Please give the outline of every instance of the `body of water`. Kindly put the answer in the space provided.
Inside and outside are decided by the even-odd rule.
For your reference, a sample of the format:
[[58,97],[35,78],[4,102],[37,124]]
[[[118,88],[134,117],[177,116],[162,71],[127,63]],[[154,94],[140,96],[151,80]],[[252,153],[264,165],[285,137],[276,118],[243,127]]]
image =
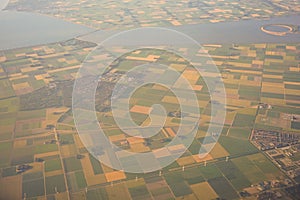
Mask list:
[[[57,42],[77,37],[82,40],[93,42],[98,44],[109,37],[119,32],[120,31],[96,31],[87,27],[75,24],[51,17],[33,13],[18,12],[10,11],[0,11],[0,50],[12,49],[16,48],[39,45]],[[201,44],[214,44],[237,43],[241,43],[245,44],[250,43],[295,43],[300,42],[300,34],[288,34],[284,36],[275,36],[264,33],[260,30],[261,26],[269,24],[290,24],[300,26],[300,16],[292,16],[273,18],[269,20],[249,20],[234,22],[227,22],[211,24],[205,24],[189,25],[166,27],[183,33],[191,37]],[[151,36],[151,32],[145,34],[139,35],[136,38],[144,41],[149,39],[148,44],[155,43],[156,38]],[[173,40],[178,42],[178,37]],[[173,38],[169,38],[167,39],[172,40]]]
[[[183,33],[191,37],[201,44],[215,44],[238,43],[242,44],[259,43],[295,43],[300,42],[300,34],[288,34],[284,36],[276,36],[265,33],[261,31],[261,26],[269,24],[289,24],[296,25],[300,26],[300,15],[295,16],[279,17],[266,20],[247,20],[235,22],[228,22],[205,24],[187,25],[168,27],[166,27]],[[99,43],[117,32],[118,31],[95,31],[97,32],[80,37],[80,39],[97,43]],[[148,39],[150,33],[145,33],[144,36],[137,35],[136,39],[139,38],[144,37],[144,41]],[[156,41],[149,41],[149,43],[154,42]]]
[[33,13],[18,12],[12,11],[0,11],[0,50],[11,49],[17,48],[37,45],[51,43],[65,40],[76,37],[76,36],[93,31],[93,29],[83,26],[71,23],[55,18]]

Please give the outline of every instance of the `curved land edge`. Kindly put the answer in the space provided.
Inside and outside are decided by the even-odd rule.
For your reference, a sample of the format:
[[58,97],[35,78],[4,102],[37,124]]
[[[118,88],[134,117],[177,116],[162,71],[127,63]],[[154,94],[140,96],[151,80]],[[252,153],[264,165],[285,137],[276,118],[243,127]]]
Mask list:
[[[294,25],[282,24],[267,24],[269,25],[265,25],[261,27],[261,31],[262,31],[268,34],[278,36],[284,36],[289,33],[298,33],[298,31],[299,27]],[[267,30],[267,27],[279,27],[287,29],[286,31],[273,31]]]

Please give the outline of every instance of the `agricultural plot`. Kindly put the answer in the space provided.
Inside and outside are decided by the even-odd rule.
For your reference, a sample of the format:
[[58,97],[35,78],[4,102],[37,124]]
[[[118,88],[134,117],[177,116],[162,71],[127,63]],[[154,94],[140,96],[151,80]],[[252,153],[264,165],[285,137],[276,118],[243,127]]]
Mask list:
[[46,186],[46,191],[47,195],[50,194],[55,194],[56,192],[60,192],[60,193],[65,191],[66,190],[66,186],[63,175],[62,174],[60,175],[52,176],[48,177],[47,176],[45,180]]
[[67,178],[68,185],[70,190],[74,192],[76,191],[80,191],[80,189],[82,189],[86,188],[87,184],[85,179],[84,174],[82,171],[78,171],[73,173],[68,173]]
[[45,161],[45,172],[53,171],[62,169],[61,163],[60,159],[52,159],[54,160],[49,160]]
[[34,161],[34,150],[35,148],[31,146],[28,147],[20,148],[13,149],[12,154],[11,161],[11,165],[16,165],[30,163]]
[[231,184],[232,184],[234,188],[238,191],[242,190],[242,189],[250,186],[251,184],[251,183],[236,166],[230,161],[227,162],[223,161],[217,164],[217,165],[220,170]]
[[13,176],[5,178],[0,178],[0,199],[21,199],[22,197],[22,181],[20,176]]
[[[80,6],[73,6],[77,2],[72,0],[71,5],[67,4],[63,4],[58,1],[40,3],[33,7],[28,6],[25,2],[19,1],[9,3],[8,10],[17,10],[23,8],[28,12],[35,12],[46,13],[51,16],[55,16],[62,19],[75,23],[91,27],[95,29],[112,30],[118,30],[122,28],[126,30],[139,27],[164,27],[203,23],[215,23],[219,22],[252,19],[270,18],[273,16],[281,16],[290,15],[297,13],[298,3],[290,0],[284,3],[281,1],[276,4],[270,3],[267,4],[259,1],[241,3],[236,1],[228,2],[201,3],[192,1],[188,3],[178,2],[163,2],[158,5],[148,0],[143,4],[138,6],[132,2],[114,2],[105,4],[100,8],[97,7],[100,1],[96,0],[91,2],[87,2]],[[228,46],[221,48],[216,51],[217,55],[223,56],[227,56],[226,52]],[[249,48],[249,52],[244,56],[255,56],[259,54]],[[59,5],[62,11],[54,15],[55,10],[54,5]],[[124,10],[129,7],[133,16],[127,14]],[[111,15],[111,13],[116,13],[116,15]],[[179,6],[183,9],[178,10]],[[281,11],[276,14],[275,11]],[[284,9],[285,7],[290,9]]]
[[[247,178],[252,184],[259,183],[259,182],[267,179],[267,174],[269,173],[275,175],[272,178],[280,176],[281,172],[266,158],[260,154],[256,154],[248,156],[233,159],[232,161],[240,170]],[[266,172],[268,166],[270,168],[268,173],[267,170]],[[256,160],[250,160],[254,158],[257,157]]]
[[107,193],[105,189],[106,188],[98,188],[100,189],[88,190],[88,191],[86,195],[87,199],[90,200],[98,199],[100,200],[104,200],[108,199]]
[[[265,45],[206,45],[205,48],[212,56],[220,70],[226,88],[227,98],[225,126],[217,143],[205,158],[200,159],[198,154],[207,132],[210,116],[217,113],[211,113],[211,101],[205,81],[182,59],[164,52],[137,51],[125,56],[118,65],[114,64],[109,72],[113,74],[124,73],[136,65],[159,61],[176,69],[191,83],[196,92],[203,121],[199,128],[196,138],[186,152],[178,159],[162,170],[161,176],[158,172],[137,175],[114,170],[102,164],[88,153],[76,132],[70,106],[71,88],[78,66],[93,45],[81,41],[71,40],[69,42],[9,52],[4,55],[8,58],[17,60],[3,63],[0,58],[1,69],[5,69],[10,78],[0,81],[1,94],[0,101],[0,186],[0,198],[4,187],[13,198],[20,199],[26,192],[26,198],[43,198],[46,189],[47,198],[65,199],[67,186],[73,199],[152,199],[194,198],[205,199],[213,199],[217,198],[234,199],[240,198],[238,193],[252,184],[257,184],[264,181],[281,180],[285,175],[248,140],[253,129],[274,130],[299,132],[299,75],[298,62],[299,46]],[[153,151],[166,145],[175,137],[180,123],[180,109],[178,100],[170,90],[160,84],[149,84],[138,89],[129,101],[131,116],[137,124],[145,126],[150,123],[149,113],[153,104],[159,103],[166,109],[167,115],[166,125],[157,135],[147,139],[129,137],[116,126],[110,109],[101,106],[97,113],[98,119],[110,141],[122,148],[134,152],[146,152]],[[28,66],[33,64],[26,57],[32,50],[37,55],[30,55],[38,61],[39,70],[34,69],[30,70]],[[33,168],[24,173],[17,175],[16,170],[19,164],[31,164]],[[134,157],[125,157],[120,160],[139,169],[140,165]],[[16,195],[11,192],[4,184],[15,185]],[[60,138],[56,141],[53,129],[55,125]],[[182,146],[170,147],[170,151],[181,151]],[[107,79],[106,83],[110,85],[115,82]],[[66,173],[67,182],[66,184],[62,173]],[[192,111],[196,107],[186,104]],[[158,70],[156,71],[162,76],[166,75]],[[59,158],[63,159],[64,170]],[[298,160],[298,153],[292,159]],[[212,136],[205,139],[214,141]],[[174,81],[176,87],[181,83]],[[225,161],[227,155],[229,160]],[[43,179],[44,174],[46,185]]]
[[181,172],[173,172],[166,175],[165,174],[165,179],[172,191],[176,198],[177,197],[188,195],[192,193],[192,191],[189,186],[187,182],[185,181],[181,181],[183,180],[183,176],[182,176]]
[[239,139],[227,136],[220,136],[219,141],[220,144],[226,149],[229,154],[233,156],[240,155],[246,155],[254,153],[259,151],[248,141],[243,139]]
[[208,200],[218,198],[218,196],[211,186],[206,182],[202,182],[204,183],[200,183],[192,185],[191,186],[191,187],[193,191],[197,197],[199,199]]
[[[28,181],[23,181],[22,186],[22,193],[23,195],[26,194],[26,197],[30,198],[31,197],[35,197],[44,195],[45,191],[44,186],[44,180],[43,178],[39,178],[41,179],[37,179]],[[24,196],[23,197],[24,199]]]
[[172,198],[174,197],[168,186],[168,185],[165,180],[164,180],[160,177],[156,177],[152,178],[145,179],[145,180],[148,191],[150,192],[153,197],[154,198],[159,199],[168,198]]
[[251,133],[251,129],[249,128],[241,128],[231,127],[228,132],[228,136],[237,138],[241,139],[245,139],[246,140],[250,137]]
[[227,180],[223,177],[219,177],[214,179],[208,180],[208,182],[210,185],[214,190],[221,198],[232,199],[237,199],[238,197],[238,195],[234,188],[233,188]]
[[63,160],[66,172],[70,172],[80,170],[82,170],[82,166],[81,165],[80,160],[75,157],[68,157],[70,158],[66,158]]
[[109,199],[115,200],[120,199],[128,200],[131,199],[130,196],[128,189],[125,184],[126,183],[121,183],[114,186],[115,187],[107,186],[105,187],[108,198]]
[[11,83],[8,79],[4,79],[0,80],[0,86],[1,90],[0,99],[11,97],[15,96],[15,93]]
[[0,158],[0,167],[5,167],[9,166],[10,159],[10,155],[13,148],[12,143],[13,142],[1,142],[0,145],[0,153],[1,151]]

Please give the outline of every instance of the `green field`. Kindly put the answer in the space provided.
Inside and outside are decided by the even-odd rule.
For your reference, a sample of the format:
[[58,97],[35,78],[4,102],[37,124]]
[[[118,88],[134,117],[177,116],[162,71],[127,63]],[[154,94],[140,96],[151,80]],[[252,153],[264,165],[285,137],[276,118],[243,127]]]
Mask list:
[[251,131],[251,129],[249,128],[241,128],[231,127],[229,130],[228,136],[229,134],[229,136],[241,139],[245,139],[246,140],[250,137]]
[[166,175],[165,174],[165,179],[168,184],[170,187],[172,191],[176,197],[184,196],[192,193],[192,192],[187,182],[185,181],[183,181],[183,177],[181,173],[182,172],[173,172]]
[[238,191],[250,186],[251,184],[251,183],[237,167],[230,161],[227,162],[223,161],[218,163],[217,164],[217,165],[220,170],[231,183],[234,187]]
[[0,153],[1,151],[0,158],[0,167],[2,167],[9,166],[10,156],[13,146],[12,147],[12,142],[4,142],[0,143]]
[[45,161],[45,172],[53,171],[62,169],[61,163],[60,159],[52,159],[54,160],[49,160]]
[[12,153],[12,157],[11,164],[14,165],[29,163],[33,162],[34,158],[34,147],[32,146],[28,146],[30,147],[19,148],[15,148]]
[[216,178],[208,180],[208,182],[215,191],[221,198],[230,199],[238,199],[238,195],[237,193],[227,180],[223,177],[220,177]]
[[55,188],[57,189],[57,192],[64,192],[66,189],[65,185],[64,176],[62,175],[58,175],[54,176],[46,177],[46,181],[45,179],[46,185],[46,191],[47,195],[50,194],[54,194],[56,193]]
[[35,152],[36,154],[40,153],[44,153],[56,151],[58,150],[57,144],[44,144],[40,145],[37,145],[35,148]]
[[100,162],[91,155],[89,153],[89,157],[93,168],[94,174],[102,174],[103,172],[103,170],[101,166]]
[[267,179],[267,178],[261,169],[257,166],[255,162],[253,162],[247,157],[239,157],[241,158],[232,159],[232,161],[241,172],[243,172],[243,173],[252,184],[258,183]]
[[45,190],[44,189],[44,179],[35,179],[37,180],[26,181],[22,183],[22,192],[23,194],[26,193],[26,197],[35,197],[44,195]]
[[76,181],[79,188],[85,188],[87,185],[84,175],[82,171],[79,171],[75,172]]
[[64,161],[64,164],[66,172],[70,172],[75,171],[83,169],[82,168],[80,161],[80,160],[75,157],[68,157],[70,158],[66,158],[62,161]]
[[257,152],[259,151],[248,141],[235,138],[231,137],[221,136],[220,135],[219,142],[230,154],[231,155],[246,155]]
[[88,190],[87,195],[87,199],[90,200],[96,200],[94,199],[104,200],[108,199],[108,198],[105,188],[100,188],[98,189]]
[[7,79],[1,79],[0,82],[1,93],[0,94],[0,99],[5,98],[11,97],[15,96],[15,93],[12,87],[11,82]]

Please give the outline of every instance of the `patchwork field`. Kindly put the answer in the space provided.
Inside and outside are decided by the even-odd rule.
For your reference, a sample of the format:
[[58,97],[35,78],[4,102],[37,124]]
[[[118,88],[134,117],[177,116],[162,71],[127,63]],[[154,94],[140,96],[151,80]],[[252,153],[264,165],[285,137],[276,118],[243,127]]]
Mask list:
[[[69,197],[73,199],[197,199],[240,199],[244,188],[255,187],[264,182],[284,182],[288,177],[256,147],[250,141],[253,129],[274,130],[299,134],[300,99],[298,94],[300,89],[298,64],[300,48],[299,44],[291,45],[267,44],[245,45],[205,45],[203,50],[211,55],[217,66],[226,88],[226,115],[225,124],[218,140],[213,149],[203,158],[199,158],[199,150],[207,134],[206,142],[215,142],[216,133],[206,133],[210,124],[215,131],[219,125],[209,123],[210,117],[216,114],[211,111],[212,100],[203,78],[182,58],[166,52],[150,50],[137,50],[122,57],[120,62],[109,67],[108,76],[103,78],[100,92],[109,91],[123,73],[140,64],[153,63],[161,63],[172,67],[179,72],[191,83],[197,96],[201,118],[195,139],[186,151],[183,145],[172,146],[157,154],[158,150],[168,144],[176,137],[181,121],[181,117],[188,117],[180,110],[179,101],[169,89],[159,84],[148,84],[136,90],[129,102],[130,115],[137,125],[147,126],[151,121],[149,115],[154,104],[160,104],[165,108],[167,116],[165,126],[157,135],[146,139],[129,136],[115,124],[110,107],[109,95],[99,94],[96,114],[109,140],[118,147],[128,151],[141,153],[153,151],[161,161],[172,153],[185,152],[182,156],[160,171],[142,174],[133,174],[114,170],[101,163],[87,151],[76,130],[71,109],[73,82],[79,65],[94,45],[80,40],[71,40],[65,42],[24,49],[5,51],[3,55],[4,59],[0,59],[1,92],[0,99],[0,200],[4,191],[8,192],[6,197],[33,199],[65,199]],[[140,168],[141,164],[132,156],[120,158],[123,163],[131,163],[132,167]],[[30,169],[18,174],[18,168],[22,165],[29,165]],[[195,109],[195,105],[184,104],[191,110]],[[213,73],[207,73],[207,78],[217,76]],[[163,76],[163,70],[156,70],[157,74]],[[174,80],[176,88],[181,83]],[[36,63],[29,59],[28,55],[34,58]],[[187,53],[186,49],[181,49],[182,53]],[[206,59],[202,64],[210,64]],[[124,118],[124,114],[117,117]],[[37,67],[28,67],[35,64]]]

